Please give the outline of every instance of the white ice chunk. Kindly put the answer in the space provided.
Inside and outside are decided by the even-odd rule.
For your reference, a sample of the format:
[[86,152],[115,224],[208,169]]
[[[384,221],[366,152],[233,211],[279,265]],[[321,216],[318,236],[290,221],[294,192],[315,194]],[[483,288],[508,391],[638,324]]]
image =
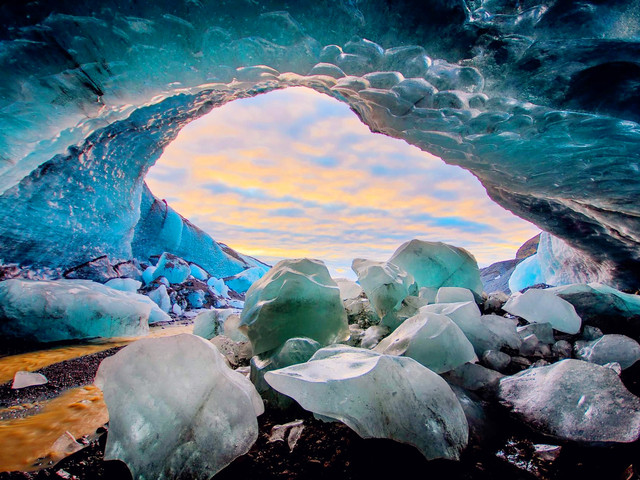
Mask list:
[[343,301],[359,298],[363,292],[363,289],[360,285],[353,281],[345,278],[335,278],[334,280],[338,286],[340,290],[341,297]]
[[135,480],[184,478],[207,480],[239,456],[247,452],[258,437],[257,416],[263,412],[262,401],[252,384],[242,375],[229,368],[220,352],[209,342],[197,336],[182,334],[169,337],[140,340],[129,345],[113,356],[103,360],[96,377],[96,383],[103,391],[109,414],[109,430],[105,453],[105,460],[119,459],[127,464]]
[[236,313],[236,310],[232,309],[211,309],[209,310],[202,311],[194,318],[194,325],[193,334],[209,340],[210,339],[224,332],[226,334],[223,326],[226,320],[232,315]]
[[364,438],[387,438],[416,446],[427,459],[443,458],[457,459],[468,442],[468,424],[461,406],[451,388],[436,374],[411,358],[383,355],[364,349],[345,346],[331,346],[318,351],[308,362],[266,373],[265,380],[276,390],[295,399],[302,407],[319,415],[342,421]]
[[462,302],[475,301],[474,293],[469,289],[458,287],[439,287],[435,300],[435,303],[457,303]]
[[167,292],[167,289],[165,285],[160,285],[158,288],[148,292],[147,294],[150,299],[153,300],[162,311],[168,313],[171,309],[171,303],[170,298]]
[[229,298],[229,287],[225,284],[224,280],[217,278],[212,276],[208,279],[207,284],[211,292],[215,294],[224,298]]
[[43,375],[39,373],[30,372],[26,371],[19,371],[14,375],[13,382],[11,388],[14,389],[18,389],[32,386],[41,385],[48,383],[48,379]]
[[522,294],[518,293],[513,294],[503,308],[507,312],[521,317],[530,322],[543,323],[550,323],[554,329],[565,333],[574,334],[579,332],[582,323],[573,306],[568,302],[558,297],[554,293],[539,289],[531,289]]
[[104,284],[109,287],[117,290],[131,292],[136,293],[138,289],[140,289],[142,285],[142,282],[129,278],[117,278],[109,280]]

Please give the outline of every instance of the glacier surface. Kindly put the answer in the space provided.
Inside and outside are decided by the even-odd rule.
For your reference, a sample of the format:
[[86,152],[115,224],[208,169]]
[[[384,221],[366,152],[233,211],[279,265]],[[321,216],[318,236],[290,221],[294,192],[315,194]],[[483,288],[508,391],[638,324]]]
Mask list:
[[158,199],[144,185],[145,174],[184,125],[229,101],[291,86],[305,86],[347,103],[372,130],[400,139],[471,171],[483,184],[493,200],[556,237],[564,270],[574,272],[586,265],[595,276],[567,281],[598,281],[629,288],[640,286],[640,206],[636,200],[640,189],[639,64],[637,1],[581,2],[579,8],[557,0],[514,2],[439,0],[429,3],[429,15],[416,15],[414,2],[381,0],[322,2],[243,1],[241,6],[225,2],[160,1],[134,4],[121,0],[108,3],[45,0],[41,2],[12,2],[1,5],[0,64],[3,72],[0,87],[0,257],[9,262],[68,267],[105,255],[114,260],[173,253],[222,278],[257,265],[254,259],[231,253]]

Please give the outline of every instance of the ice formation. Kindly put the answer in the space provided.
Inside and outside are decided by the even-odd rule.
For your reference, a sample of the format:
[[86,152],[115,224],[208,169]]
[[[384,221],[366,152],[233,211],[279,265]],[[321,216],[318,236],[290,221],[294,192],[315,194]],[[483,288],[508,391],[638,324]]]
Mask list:
[[389,261],[413,275],[419,288],[426,287],[436,288],[445,287],[462,287],[470,290],[480,299],[483,288],[477,263],[474,257],[466,250],[439,242],[429,242],[417,240],[413,240],[400,246],[394,253]]
[[0,332],[5,336],[44,342],[101,337],[138,336],[147,334],[149,322],[170,319],[148,297],[135,293],[119,291],[88,280],[32,281],[28,280],[10,279],[0,283]]
[[338,287],[331,278],[325,264],[318,260],[306,259],[281,260],[259,280],[255,282],[246,294],[246,301],[241,317],[241,328],[245,329],[257,355],[279,347],[292,337],[308,337],[324,345],[347,340],[349,336],[347,316],[342,303]]
[[457,459],[468,442],[468,424],[461,406],[451,388],[437,375],[411,358],[383,355],[369,350],[345,346],[331,346],[319,350],[308,362],[265,373],[265,380],[276,390],[295,399],[302,407],[319,415],[344,422],[364,438],[388,438],[413,445],[428,459],[442,458]]
[[568,302],[557,296],[552,292],[545,290],[531,289],[521,294],[517,293],[512,295],[509,300],[502,308],[507,312],[519,316],[530,322],[550,323],[553,328],[562,332],[573,334],[578,333],[581,327],[582,321],[576,312],[575,308]]
[[247,452],[258,437],[257,416],[264,412],[262,402],[254,387],[242,374],[235,372],[227,366],[220,352],[209,342],[197,336],[183,334],[172,337],[140,340],[101,362],[95,382],[103,391],[109,414],[109,430],[104,459],[118,459],[126,462],[135,480],[184,478],[209,479],[238,456]]
[[510,377],[503,378],[500,382],[500,401],[509,408],[520,418],[532,427],[546,434],[567,440],[586,442],[634,442],[640,437],[640,399],[627,390],[616,373],[608,368],[578,360],[566,359],[549,366],[529,369]]
[[401,309],[403,300],[408,296],[418,294],[418,289],[412,276],[391,262],[380,262],[363,259],[355,259],[352,263],[352,269],[358,275],[358,280],[371,304],[380,318],[382,323],[394,329],[400,322],[396,318],[397,311]]
[[417,315],[406,320],[389,336],[382,340],[375,348],[377,352],[389,355],[402,355],[412,358],[436,373],[443,373],[456,368],[465,363],[477,361],[473,346],[459,327],[450,319],[444,315],[422,312]]
[[630,201],[639,191],[639,110],[635,87],[638,77],[638,26],[636,1],[570,3],[544,0],[532,7],[516,2],[466,2],[455,0],[430,2],[428,15],[416,15],[414,1],[298,2],[287,4],[271,0],[242,3],[242,8],[223,2],[115,2],[105,9],[100,2],[47,2],[13,3],[2,6],[2,89],[0,129],[0,258],[27,264],[70,267],[107,254],[111,260],[173,253],[223,278],[257,265],[256,260],[230,252],[154,196],[143,183],[146,172],[186,123],[227,102],[284,87],[303,85],[346,102],[371,129],[405,141],[473,172],[495,201],[564,241],[549,243],[553,256],[537,255],[542,273],[555,257],[567,272],[577,272],[576,266],[586,266],[601,281],[631,288],[639,286],[639,203]]

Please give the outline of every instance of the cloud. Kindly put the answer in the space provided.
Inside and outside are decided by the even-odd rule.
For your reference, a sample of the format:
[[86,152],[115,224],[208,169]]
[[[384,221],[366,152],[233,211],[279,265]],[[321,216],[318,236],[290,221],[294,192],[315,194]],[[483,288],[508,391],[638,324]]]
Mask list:
[[351,260],[356,257],[387,259],[402,242],[414,238],[451,243],[469,249],[483,265],[513,257],[520,244],[539,232],[537,228],[507,212],[489,199],[483,187],[474,176],[402,141],[370,132],[347,106],[336,100],[304,88],[292,88],[230,103],[189,124],[167,148],[146,178],[151,190],[215,238],[243,252],[270,261],[284,257],[304,256],[325,259],[334,273],[350,273]]

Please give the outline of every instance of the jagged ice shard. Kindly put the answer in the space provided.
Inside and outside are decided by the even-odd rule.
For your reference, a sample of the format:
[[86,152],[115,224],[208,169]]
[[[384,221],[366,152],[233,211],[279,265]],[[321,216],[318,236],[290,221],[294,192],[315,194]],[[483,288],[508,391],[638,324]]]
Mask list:
[[228,101],[290,86],[305,86],[347,103],[373,131],[396,137],[471,171],[483,184],[493,200],[560,239],[563,246],[554,258],[562,268],[601,262],[588,279],[631,288],[639,285],[640,191],[639,63],[637,1],[575,3],[558,0],[531,2],[482,2],[478,0],[434,0],[417,16],[414,2],[381,0],[289,3],[272,0],[232,2],[159,1],[147,3],[45,0],[41,2],[10,2],[0,6],[0,68],[0,212],[0,257],[6,261],[59,266],[73,266],[104,254],[115,260],[170,252],[221,276],[234,275],[256,263],[252,259],[235,256],[150,193],[143,182],[145,174],[184,125]]

